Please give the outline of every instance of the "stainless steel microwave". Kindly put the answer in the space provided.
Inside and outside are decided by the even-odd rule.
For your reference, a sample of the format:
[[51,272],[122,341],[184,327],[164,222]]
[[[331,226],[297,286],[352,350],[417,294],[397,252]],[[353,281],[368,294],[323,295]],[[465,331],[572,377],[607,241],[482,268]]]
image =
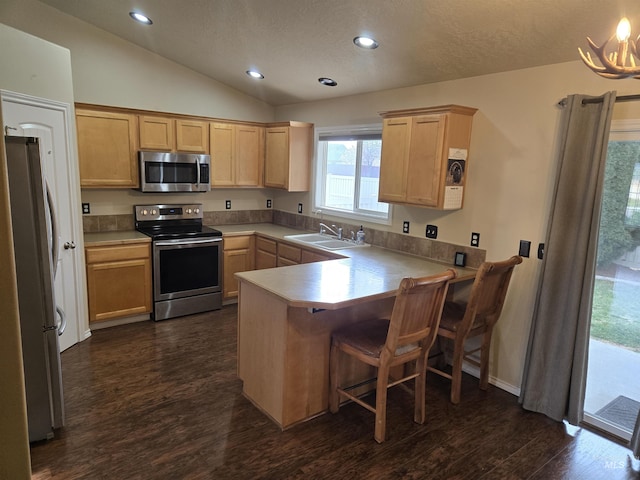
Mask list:
[[139,151],[140,177],[140,191],[145,192],[203,192],[210,191],[210,156],[201,154]]

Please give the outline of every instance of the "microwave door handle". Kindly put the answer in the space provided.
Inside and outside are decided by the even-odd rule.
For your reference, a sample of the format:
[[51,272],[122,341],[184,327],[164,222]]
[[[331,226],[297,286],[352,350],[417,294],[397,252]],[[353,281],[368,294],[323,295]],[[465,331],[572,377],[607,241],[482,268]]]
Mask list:
[[198,159],[198,157],[196,157],[195,161],[196,165],[197,177],[197,187],[199,188],[201,182],[200,173],[201,175],[200,168],[200,163]]

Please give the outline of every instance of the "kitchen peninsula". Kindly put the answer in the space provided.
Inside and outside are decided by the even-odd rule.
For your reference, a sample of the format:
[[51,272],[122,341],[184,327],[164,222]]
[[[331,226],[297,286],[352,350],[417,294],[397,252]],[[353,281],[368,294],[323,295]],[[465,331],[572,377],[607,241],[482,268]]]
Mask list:
[[[441,272],[452,266],[430,260],[372,246],[334,251],[346,258],[306,264],[236,273],[239,283],[238,314],[238,374],[243,382],[243,394],[283,429],[328,411],[330,335],[338,327],[368,319],[389,317],[392,309],[396,290],[402,278],[425,276]],[[346,363],[346,381],[364,377],[367,373],[361,366],[351,365]],[[475,269],[457,268],[457,282],[473,280]]]

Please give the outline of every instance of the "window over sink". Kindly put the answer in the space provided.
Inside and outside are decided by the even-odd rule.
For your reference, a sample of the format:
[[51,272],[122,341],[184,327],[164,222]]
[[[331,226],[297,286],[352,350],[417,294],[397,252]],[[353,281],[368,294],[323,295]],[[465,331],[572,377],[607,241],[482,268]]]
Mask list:
[[317,145],[314,205],[315,209],[335,216],[371,222],[389,224],[391,215],[390,204],[378,201],[381,148],[381,125],[354,126],[317,129]]

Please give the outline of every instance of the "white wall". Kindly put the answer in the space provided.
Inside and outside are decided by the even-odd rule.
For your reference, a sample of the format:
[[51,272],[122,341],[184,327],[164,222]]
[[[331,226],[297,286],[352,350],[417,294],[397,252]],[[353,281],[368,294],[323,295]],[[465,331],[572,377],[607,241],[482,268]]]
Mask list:
[[[618,96],[638,92],[640,85],[636,80],[616,81],[601,79],[578,61],[479,77],[379,92],[318,102],[293,105],[276,108],[277,121],[293,118],[315,123],[316,127],[382,122],[377,112],[397,109],[452,104],[457,104],[479,108],[474,118],[464,209],[454,212],[442,212],[414,207],[395,207],[392,231],[402,233],[402,221],[411,221],[411,236],[423,237],[427,222],[439,226],[438,240],[469,246],[471,232],[480,232],[480,247],[487,250],[487,260],[504,259],[518,252],[519,240],[531,240],[532,257],[525,260],[516,270],[503,316],[494,335],[491,374],[499,384],[514,392],[518,392],[541,262],[536,258],[537,244],[544,241],[555,172],[556,131],[560,113],[557,102],[568,94],[579,93],[598,95],[610,90],[618,89]],[[311,194],[298,194],[293,196],[279,195],[276,204],[279,209],[295,212],[300,201],[305,205],[305,210],[313,208]]]

